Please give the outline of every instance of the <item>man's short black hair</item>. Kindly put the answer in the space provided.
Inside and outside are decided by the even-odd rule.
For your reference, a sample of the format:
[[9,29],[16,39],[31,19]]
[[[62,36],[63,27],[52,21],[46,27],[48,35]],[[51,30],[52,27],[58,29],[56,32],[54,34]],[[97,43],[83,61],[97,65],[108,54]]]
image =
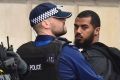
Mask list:
[[86,11],[81,11],[83,12],[79,13],[77,17],[79,18],[90,17],[91,17],[91,24],[95,27],[100,27],[101,25],[100,19],[97,13],[91,10],[84,10]]

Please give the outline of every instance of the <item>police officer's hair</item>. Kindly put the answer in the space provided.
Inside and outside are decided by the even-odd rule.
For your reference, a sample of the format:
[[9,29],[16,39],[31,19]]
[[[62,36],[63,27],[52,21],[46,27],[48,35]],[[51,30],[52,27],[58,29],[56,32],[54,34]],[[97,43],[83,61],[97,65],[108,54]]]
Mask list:
[[37,34],[38,33],[40,32],[42,27],[41,28],[41,23],[39,23],[35,25],[34,26],[33,28]]
[[91,23],[94,27],[94,28],[102,26],[101,25],[100,19],[98,15],[98,14],[91,10],[87,10],[83,11],[77,15],[78,18],[91,17]]

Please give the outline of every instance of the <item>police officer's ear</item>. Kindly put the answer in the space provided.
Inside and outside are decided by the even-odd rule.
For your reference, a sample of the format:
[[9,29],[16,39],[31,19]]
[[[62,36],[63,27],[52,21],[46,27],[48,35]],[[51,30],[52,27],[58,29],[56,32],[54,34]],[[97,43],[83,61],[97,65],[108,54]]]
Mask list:
[[43,20],[41,23],[42,26],[47,29],[48,28],[50,27],[50,24],[48,20]]
[[99,35],[100,27],[96,27],[94,31],[94,35],[96,36]]

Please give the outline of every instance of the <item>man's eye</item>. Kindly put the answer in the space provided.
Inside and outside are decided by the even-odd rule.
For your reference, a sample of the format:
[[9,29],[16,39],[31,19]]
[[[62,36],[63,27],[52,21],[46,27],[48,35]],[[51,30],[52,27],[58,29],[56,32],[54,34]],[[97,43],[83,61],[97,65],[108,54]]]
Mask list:
[[81,27],[83,30],[87,29],[89,27],[85,25]]
[[79,28],[79,26],[74,24],[74,28],[77,29]]

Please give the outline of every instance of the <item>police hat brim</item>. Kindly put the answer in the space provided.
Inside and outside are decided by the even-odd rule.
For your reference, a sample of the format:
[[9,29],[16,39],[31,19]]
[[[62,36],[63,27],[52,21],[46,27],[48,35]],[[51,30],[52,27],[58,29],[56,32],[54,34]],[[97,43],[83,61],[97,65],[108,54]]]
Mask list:
[[53,15],[53,17],[58,18],[68,18],[72,16],[71,12],[67,12],[59,10],[59,12],[57,14]]

